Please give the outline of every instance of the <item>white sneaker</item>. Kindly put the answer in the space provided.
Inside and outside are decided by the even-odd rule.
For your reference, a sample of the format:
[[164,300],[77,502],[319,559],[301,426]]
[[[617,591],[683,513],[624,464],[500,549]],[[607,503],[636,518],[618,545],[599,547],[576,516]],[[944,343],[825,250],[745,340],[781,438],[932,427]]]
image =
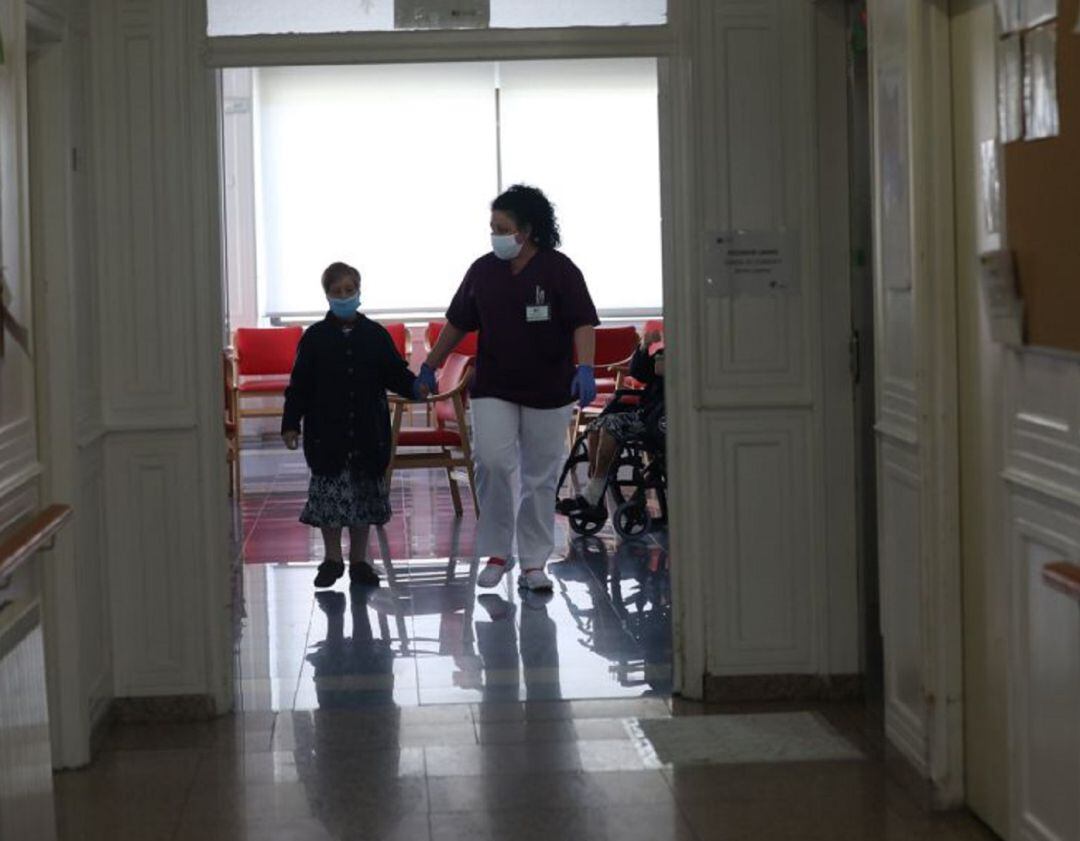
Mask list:
[[553,583],[543,569],[535,569],[523,570],[519,578],[519,587],[531,591],[549,591],[553,590]]
[[515,563],[513,559],[505,559],[493,556],[489,558],[487,563],[478,576],[477,583],[479,587],[489,589],[497,586],[502,579],[505,573],[512,569]]

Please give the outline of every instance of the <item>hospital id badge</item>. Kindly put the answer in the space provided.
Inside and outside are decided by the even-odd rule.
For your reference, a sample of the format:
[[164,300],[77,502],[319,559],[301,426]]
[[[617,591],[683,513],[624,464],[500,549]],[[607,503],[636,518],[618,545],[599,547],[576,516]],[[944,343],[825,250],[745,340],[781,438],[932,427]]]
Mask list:
[[534,305],[526,307],[526,320],[528,323],[541,322],[546,322],[551,320],[550,305]]

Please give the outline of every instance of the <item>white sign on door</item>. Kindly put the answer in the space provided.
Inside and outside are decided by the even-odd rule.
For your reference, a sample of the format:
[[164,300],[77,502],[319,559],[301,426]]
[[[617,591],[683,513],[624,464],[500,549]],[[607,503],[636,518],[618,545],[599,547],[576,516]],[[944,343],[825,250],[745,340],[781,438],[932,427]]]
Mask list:
[[798,283],[796,236],[790,231],[719,232],[710,237],[705,260],[706,292],[713,296],[760,295],[797,292]]

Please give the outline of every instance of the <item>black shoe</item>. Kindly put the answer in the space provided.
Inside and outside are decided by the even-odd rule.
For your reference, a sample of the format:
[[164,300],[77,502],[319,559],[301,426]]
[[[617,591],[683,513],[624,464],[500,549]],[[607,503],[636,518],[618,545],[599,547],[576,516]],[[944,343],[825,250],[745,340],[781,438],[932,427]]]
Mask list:
[[318,567],[317,575],[314,582],[315,587],[320,588],[331,587],[337,580],[343,576],[345,570],[345,566],[343,560],[325,560]]
[[351,586],[364,587],[378,587],[380,583],[380,577],[371,565],[365,562],[350,563],[349,571]]

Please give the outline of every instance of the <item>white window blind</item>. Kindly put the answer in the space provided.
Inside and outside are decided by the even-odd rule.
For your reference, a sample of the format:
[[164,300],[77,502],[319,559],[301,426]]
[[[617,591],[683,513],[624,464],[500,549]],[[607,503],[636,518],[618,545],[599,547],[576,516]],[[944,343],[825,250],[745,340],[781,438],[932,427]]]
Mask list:
[[262,316],[322,313],[326,307],[318,276],[329,261],[343,260],[357,266],[363,276],[362,309],[375,312],[443,311],[471,262],[489,250],[489,204],[499,191],[500,159],[503,188],[519,181],[541,187],[555,204],[563,235],[563,251],[582,268],[597,306],[609,312],[662,306],[661,235],[656,66],[655,59],[599,60],[265,69],[257,71],[256,92],[259,299]]
[[259,255],[262,313],[325,312],[325,299],[319,280],[323,267],[337,259],[358,267],[363,278],[362,307],[377,310],[445,305],[470,262],[488,249],[488,205],[497,188],[495,118],[492,103],[493,68],[491,63],[266,69],[258,71]]
[[500,64],[500,111],[503,184],[522,182],[539,185],[555,203],[563,238],[562,250],[582,269],[596,304],[602,309],[657,308],[662,305],[662,273],[658,119],[656,63],[654,59],[516,62]]

